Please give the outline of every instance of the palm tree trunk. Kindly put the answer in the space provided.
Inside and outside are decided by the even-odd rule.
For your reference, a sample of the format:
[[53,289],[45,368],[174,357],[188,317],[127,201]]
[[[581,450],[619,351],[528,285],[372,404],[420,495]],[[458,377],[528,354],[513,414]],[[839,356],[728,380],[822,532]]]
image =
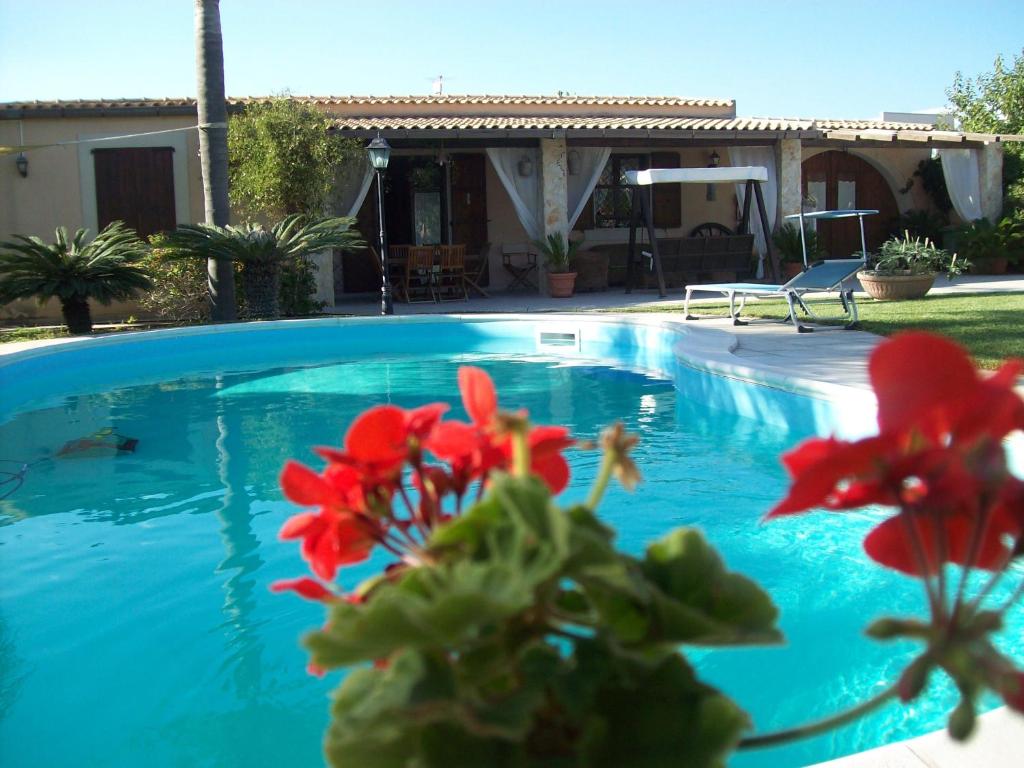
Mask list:
[[[201,164],[204,190],[206,223],[225,227],[229,222],[230,205],[228,193],[227,132],[227,116],[224,81],[223,48],[219,10],[219,0],[196,0],[194,13],[197,85],[197,105]],[[222,322],[229,322],[236,319],[232,264],[228,261],[210,259],[208,263],[208,282],[212,320]]]
[[242,276],[249,317],[274,320],[280,316],[280,308],[281,262],[277,260],[267,261],[251,260],[244,263],[242,270]]
[[70,333],[74,335],[83,335],[92,333],[92,325],[91,310],[87,299],[80,296],[74,296],[69,298],[61,300],[63,319]]

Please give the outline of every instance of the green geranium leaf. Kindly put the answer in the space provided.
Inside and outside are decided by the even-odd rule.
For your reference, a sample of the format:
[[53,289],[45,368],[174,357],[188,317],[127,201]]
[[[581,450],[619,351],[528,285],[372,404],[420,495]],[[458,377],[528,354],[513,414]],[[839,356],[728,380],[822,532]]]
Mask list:
[[367,603],[360,605],[340,603],[333,606],[327,628],[306,636],[305,643],[311,651],[313,663],[329,668],[386,657],[404,647],[439,648],[452,646],[475,638],[483,627],[507,618],[527,608],[533,600],[533,584],[526,569],[514,560],[495,559],[481,562],[458,561],[452,564],[411,570],[398,583],[380,586]]
[[338,604],[333,607],[328,627],[305,638],[315,663],[328,668],[385,657],[405,647],[427,648],[450,648],[477,639],[484,630],[523,611],[533,604],[539,585],[556,581],[568,555],[569,521],[551,502],[546,488],[537,480],[505,477],[495,482],[488,496],[462,519],[440,529],[432,543],[442,562],[408,569],[396,582],[379,584],[367,602],[360,605]]
[[778,611],[768,595],[751,580],[741,575],[727,571],[719,555],[707,543],[699,532],[693,529],[678,529],[650,546],[640,566],[643,574],[653,587],[651,602],[652,628],[646,640],[678,643],[685,642],[708,645],[779,642],[782,638],[775,625]]
[[417,751],[423,725],[454,718],[456,712],[454,681],[448,666],[413,652],[398,655],[387,669],[359,669],[352,672],[337,691],[332,711],[333,719],[326,736],[325,749],[330,764],[338,767],[379,768],[407,765],[410,756]]
[[615,674],[607,677],[595,695],[591,712],[595,722],[587,730],[587,740],[584,747],[587,764],[598,768],[629,765],[633,768],[661,766],[686,766],[690,768],[715,768],[724,764],[724,759],[735,746],[743,730],[750,726],[749,718],[728,698],[696,680],[692,670],[679,654],[673,654],[654,666],[638,663],[626,657],[616,657],[610,662]]

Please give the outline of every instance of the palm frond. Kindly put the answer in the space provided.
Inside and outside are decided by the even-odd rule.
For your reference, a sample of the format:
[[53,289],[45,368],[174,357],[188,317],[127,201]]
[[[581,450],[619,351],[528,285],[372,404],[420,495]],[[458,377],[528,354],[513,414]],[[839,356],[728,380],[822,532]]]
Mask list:
[[57,227],[54,244],[46,243],[36,236],[14,235],[14,242],[0,242],[0,301],[7,302],[15,299],[36,297],[43,301],[51,297],[67,300],[72,298],[95,299],[103,303],[131,297],[136,290],[147,290],[153,287],[147,273],[139,264],[147,251],[147,245],[120,221],[106,226],[91,242],[86,242],[87,230],[79,229],[69,240],[66,228]]

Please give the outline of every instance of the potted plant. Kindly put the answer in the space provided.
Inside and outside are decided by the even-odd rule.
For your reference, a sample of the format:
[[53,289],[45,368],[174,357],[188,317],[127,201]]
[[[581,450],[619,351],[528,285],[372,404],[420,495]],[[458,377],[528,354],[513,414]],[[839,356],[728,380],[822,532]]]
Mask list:
[[[791,223],[786,223],[775,232],[772,239],[778,252],[784,276],[788,279],[792,279],[804,269],[803,249],[804,245],[801,241],[799,228]],[[824,256],[815,229],[805,224],[804,231],[804,240],[806,244],[808,264],[820,259]]]
[[92,330],[90,298],[108,306],[113,300],[132,299],[138,291],[147,291],[153,287],[149,276],[141,263],[147,252],[147,246],[134,231],[126,227],[123,222],[115,221],[108,225],[91,242],[85,242],[88,230],[79,228],[71,238],[64,227],[56,228],[56,243],[49,244],[34,236],[13,235],[17,242],[0,242],[0,304],[18,299],[37,297],[42,303],[51,298],[57,298],[61,304],[63,319],[71,334],[89,334]]
[[944,271],[948,279],[960,274],[969,266],[969,262],[936,246],[927,238],[912,237],[906,232],[902,238],[893,237],[886,241],[872,258],[872,268],[858,273],[858,279],[862,287],[872,298],[880,300],[894,300],[920,298],[927,294],[934,282],[937,273]]
[[1024,214],[1018,211],[993,224],[986,218],[978,219],[960,228],[956,234],[958,251],[973,264],[972,271],[982,274],[1002,275],[1006,273],[1009,264],[1017,261],[1024,246]]
[[561,231],[548,235],[544,241],[535,241],[535,245],[545,257],[545,264],[548,275],[548,289],[550,297],[559,298],[567,298],[573,295],[577,274],[574,270],[574,257],[579,246],[579,242],[569,242]]

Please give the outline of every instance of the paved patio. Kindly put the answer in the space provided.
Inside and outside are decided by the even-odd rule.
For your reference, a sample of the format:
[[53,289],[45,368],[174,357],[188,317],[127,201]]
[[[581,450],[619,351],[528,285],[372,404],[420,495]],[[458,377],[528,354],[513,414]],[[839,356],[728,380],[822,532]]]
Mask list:
[[[467,301],[407,304],[395,301],[394,308],[397,315],[418,314],[517,313],[526,312],[591,312],[622,308],[672,309],[683,302],[684,292],[678,289],[670,291],[665,299],[660,298],[656,290],[638,289],[627,295],[621,287],[604,292],[578,294],[568,299],[555,299],[532,292],[496,292],[489,298],[474,296]],[[986,292],[1024,292],[1024,275],[1015,274],[1002,276],[966,275],[950,281],[940,277],[931,290],[931,294],[960,294]],[[363,297],[340,300],[333,309],[326,310],[332,314],[365,316],[378,314],[380,310],[379,297]],[[859,300],[871,301],[855,282],[854,289]],[[694,301],[722,302],[721,297]]]

